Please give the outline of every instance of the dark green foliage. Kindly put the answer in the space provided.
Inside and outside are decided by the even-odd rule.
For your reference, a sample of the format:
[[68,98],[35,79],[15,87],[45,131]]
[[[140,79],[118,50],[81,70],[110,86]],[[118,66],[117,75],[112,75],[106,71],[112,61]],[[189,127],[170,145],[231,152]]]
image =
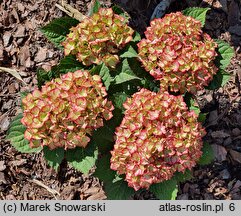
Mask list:
[[124,181],[123,176],[120,176],[116,174],[116,172],[110,169],[110,154],[107,154],[97,161],[97,167],[95,172],[94,175],[104,182],[104,188],[108,199],[113,200],[124,200],[129,199],[131,195],[136,191],[128,186],[126,181]]
[[202,26],[204,26],[206,18],[206,14],[210,9],[211,8],[207,8],[191,7],[193,8],[188,8],[182,11],[183,14],[187,16],[190,16],[196,19],[197,20],[199,20],[202,24]]
[[77,25],[79,22],[79,21],[73,18],[69,17],[63,17],[55,19],[45,26],[40,29],[41,32],[57,47],[59,48],[63,48],[62,47],[61,43],[66,39],[66,35],[70,32],[70,28]]
[[63,148],[59,148],[52,150],[50,150],[46,145],[43,149],[45,159],[47,160],[48,164],[52,167],[57,171],[57,170],[61,163],[64,158],[64,150]]
[[7,140],[9,140],[14,148],[20,152],[23,153],[35,153],[39,152],[42,148],[30,148],[29,145],[29,141],[24,138],[24,132],[26,131],[26,127],[21,123],[21,120],[23,116],[23,114],[21,113],[14,118],[10,125],[9,129],[7,133]]
[[66,151],[66,159],[70,164],[72,166],[77,170],[81,171],[82,173],[87,174],[91,168],[95,165],[97,159],[98,153],[98,149],[95,143],[91,142],[89,142],[86,148],[76,147],[75,149],[71,149]]
[[202,149],[203,154],[202,155],[200,159],[199,160],[198,164],[203,165],[207,165],[211,163],[214,159],[214,153],[212,148],[209,143],[205,142],[204,143]]
[[177,195],[178,190],[177,186],[177,182],[173,177],[172,179],[156,184],[151,185],[149,190],[155,194],[158,199],[163,200],[175,200]]

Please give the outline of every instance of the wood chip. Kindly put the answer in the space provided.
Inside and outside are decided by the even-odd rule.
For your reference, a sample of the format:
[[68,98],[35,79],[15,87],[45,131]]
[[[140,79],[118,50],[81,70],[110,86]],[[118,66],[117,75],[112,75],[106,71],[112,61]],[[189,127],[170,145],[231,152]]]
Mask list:
[[229,137],[225,139],[223,143],[224,146],[228,146],[228,145],[232,144],[232,139]]
[[16,20],[17,23],[21,22],[20,21],[18,13],[16,9],[14,8],[13,7],[12,14]]
[[4,131],[8,130],[10,123],[9,117],[6,115],[0,120],[0,127],[1,131]]
[[239,23],[239,20],[240,16],[239,18],[240,14],[239,16],[240,11],[238,10],[239,6],[237,2],[233,0],[232,0],[230,4],[228,10],[229,8],[228,15],[228,20],[229,26],[234,26]]
[[220,174],[221,178],[224,180],[230,179],[231,177],[231,176],[228,170],[226,169],[225,169],[221,171]]
[[2,183],[6,184],[7,182],[5,178],[5,176],[3,172],[0,172],[0,186]]
[[22,159],[18,160],[10,161],[9,164],[11,166],[20,166],[26,164],[27,160],[25,159]]
[[0,171],[2,171],[6,169],[6,166],[4,164],[5,162],[4,161],[0,161]]
[[30,55],[29,47],[30,46],[26,45],[22,47],[21,48],[19,54],[19,58],[20,64],[28,68],[29,67],[31,66],[31,62]]
[[177,197],[177,200],[188,200],[189,195],[187,194],[189,193],[185,193],[180,195]]
[[229,152],[233,160],[239,163],[241,163],[241,152],[236,151],[231,149]]
[[235,34],[239,36],[241,36],[241,25],[238,25],[237,23],[237,25],[229,27],[228,31],[233,34]]
[[23,13],[25,9],[25,7],[22,3],[18,2],[17,5],[18,10],[22,12]]
[[86,195],[92,195],[98,193],[100,189],[99,187],[92,187],[88,189],[84,192]]
[[227,133],[222,130],[218,131],[215,131],[211,133],[212,138],[216,138],[214,139],[219,138],[226,138],[230,136],[231,135]]
[[241,135],[241,132],[239,128],[234,128],[232,131],[233,136],[237,137],[237,136]]
[[227,160],[226,159],[227,153],[227,151],[223,146],[214,144],[212,145],[211,146],[214,152],[214,155],[217,161],[220,162]]
[[14,195],[10,194],[6,196],[6,200],[16,200],[16,197]]
[[16,32],[15,31],[14,37],[20,38],[25,36],[25,33],[26,29],[24,25],[19,25]]
[[220,0],[221,8],[225,13],[228,13],[227,0]]
[[39,47],[38,51],[34,59],[35,62],[40,63],[38,62],[43,62],[47,57],[47,49],[45,48]]
[[12,37],[12,33],[7,31],[3,34],[3,43],[4,47],[7,47],[9,44]]
[[73,199],[76,192],[76,187],[74,186],[67,186],[67,188],[66,186],[60,194],[60,199],[63,200],[71,200]]
[[216,121],[218,117],[218,113],[217,110],[214,110],[210,112],[208,118],[208,123],[216,124],[218,122]]
[[86,199],[88,200],[103,200],[107,198],[104,192],[102,191],[101,191],[97,193],[92,195],[91,196]]

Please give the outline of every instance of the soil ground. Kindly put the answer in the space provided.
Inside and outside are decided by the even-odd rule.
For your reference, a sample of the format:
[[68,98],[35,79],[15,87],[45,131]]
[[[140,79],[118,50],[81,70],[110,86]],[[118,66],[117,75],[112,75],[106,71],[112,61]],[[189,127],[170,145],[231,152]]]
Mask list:
[[[39,29],[55,18],[66,15],[54,5],[59,1],[36,0],[32,1],[24,0],[0,0],[0,67],[9,67],[17,70],[27,85],[6,73],[0,73],[0,196],[1,200],[19,199],[68,199],[93,200],[106,198],[101,182],[92,176],[91,172],[86,176],[62,163],[58,172],[49,167],[46,163],[41,154],[21,154],[15,150],[5,138],[11,119],[21,111],[20,102],[20,91],[31,91],[36,85],[36,71],[38,67],[48,70],[59,61],[63,53],[46,40]],[[174,1],[167,13],[177,11],[192,6],[211,7],[204,30],[214,38],[221,38],[230,44],[235,49],[235,56],[227,70],[231,75],[231,79],[224,87],[214,91],[201,91],[198,95],[199,102],[203,111],[209,113],[204,124],[207,132],[205,140],[212,145],[215,155],[215,160],[211,165],[195,167],[193,173],[195,177],[191,180],[183,183],[179,187],[178,199],[241,199],[241,97],[240,93],[241,71],[241,6],[240,1],[230,0],[185,0],[183,1]],[[131,16],[130,25],[142,34],[148,24],[152,13],[155,7],[160,1],[130,0],[132,1],[118,0],[112,2],[108,1],[102,1],[104,5],[109,6],[113,3],[120,4]],[[79,1],[71,0],[67,2],[80,11],[86,13],[91,4],[91,0],[85,0]],[[152,199],[153,197],[150,193],[146,192],[133,197],[133,199]]]

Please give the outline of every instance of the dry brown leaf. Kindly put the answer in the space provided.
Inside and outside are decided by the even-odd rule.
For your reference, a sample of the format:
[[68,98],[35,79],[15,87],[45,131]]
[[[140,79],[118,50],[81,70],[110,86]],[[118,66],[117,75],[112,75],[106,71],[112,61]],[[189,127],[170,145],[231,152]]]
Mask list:
[[9,73],[16,78],[21,81],[26,85],[27,85],[23,80],[17,71],[13,69],[4,67],[0,67],[0,72],[5,72]]

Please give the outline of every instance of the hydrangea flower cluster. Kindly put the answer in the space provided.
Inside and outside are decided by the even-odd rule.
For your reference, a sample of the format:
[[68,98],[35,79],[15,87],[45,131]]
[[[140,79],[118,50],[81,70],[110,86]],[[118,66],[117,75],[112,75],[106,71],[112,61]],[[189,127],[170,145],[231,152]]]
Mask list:
[[217,72],[217,68],[214,64],[214,60],[217,55],[215,51],[217,45],[208,34],[202,32],[201,27],[201,22],[191,17],[185,16],[180,12],[167,14],[164,18],[153,20],[145,33],[146,39],[142,39],[138,44],[139,58],[145,68],[155,79],[160,80],[161,86],[164,90],[169,90],[176,92],[184,93],[187,91],[194,94],[199,90],[208,85],[209,82]]
[[108,120],[112,118],[112,111],[114,108],[111,101],[109,101],[105,98],[107,95],[106,90],[101,81],[101,78],[97,75],[92,76],[88,71],[81,71],[79,70],[74,73],[70,72],[45,84],[40,91],[36,89],[22,100],[24,110],[23,117],[21,120],[22,124],[26,126],[25,138],[30,141],[30,147],[48,146],[51,150],[60,147],[67,149],[75,148],[76,146],[85,147],[90,140],[89,136],[91,135],[93,130],[102,126],[103,126],[103,119]]
[[197,120],[197,116],[193,111],[189,111],[184,101],[182,96],[175,96],[171,95],[167,92],[154,93],[146,89],[141,89],[141,91],[136,93],[124,103],[125,115],[120,126],[116,130],[116,141],[112,152],[111,163],[111,169],[116,170],[118,174],[126,174],[126,180],[129,186],[137,190],[144,188],[148,189],[151,184],[158,183],[171,178],[176,171],[183,172],[187,169],[191,169],[196,163],[202,154],[201,150],[202,146],[202,136],[204,136],[205,132],[201,125]]
[[117,54],[119,50],[123,48],[126,44],[132,40],[132,35],[134,32],[127,24],[125,18],[119,15],[115,14],[111,8],[100,8],[98,12],[94,14],[90,17],[86,18],[79,24],[75,27],[72,28],[66,39],[63,43],[65,55],[71,54],[76,55],[77,59],[85,65],[98,64],[103,61],[107,66],[114,68],[119,61],[119,58]]

